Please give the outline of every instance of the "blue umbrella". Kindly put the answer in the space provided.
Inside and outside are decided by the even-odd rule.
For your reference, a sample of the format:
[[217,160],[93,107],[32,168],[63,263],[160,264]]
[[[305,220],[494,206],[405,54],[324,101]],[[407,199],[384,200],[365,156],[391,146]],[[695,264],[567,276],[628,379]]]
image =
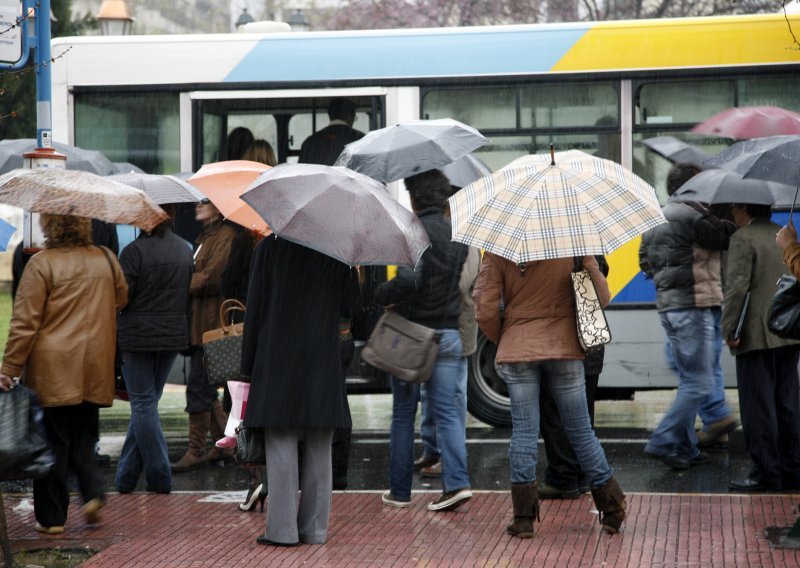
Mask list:
[[14,226],[5,221],[0,218],[0,252],[3,252],[7,250],[8,244],[11,237],[17,230]]

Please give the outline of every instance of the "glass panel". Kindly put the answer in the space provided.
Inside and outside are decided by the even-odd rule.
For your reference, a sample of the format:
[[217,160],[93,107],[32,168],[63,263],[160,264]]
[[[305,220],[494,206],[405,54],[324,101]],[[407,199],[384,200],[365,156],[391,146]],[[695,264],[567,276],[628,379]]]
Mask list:
[[[310,113],[299,113],[295,114],[290,118],[288,130],[289,136],[289,149],[299,151],[304,140],[313,133],[312,120],[312,114]],[[317,129],[322,129],[330,122],[326,111],[316,113],[316,121]]]
[[[581,134],[530,136],[492,136],[489,143],[475,151],[474,154],[481,159],[494,171],[503,167],[518,157],[528,154],[548,154],[552,142],[556,151],[580,150],[588,154],[603,157],[608,157],[599,149],[598,135],[594,133]],[[618,140],[619,135],[612,135]]]
[[206,113],[203,116],[203,164],[207,164],[217,162],[223,159],[221,152],[223,145],[223,138],[222,134],[223,122],[222,116],[214,114]]
[[477,129],[493,129],[516,128],[516,88],[474,88],[470,89],[440,90],[430,91],[425,94],[422,103],[422,117],[428,119],[451,118],[465,123]]
[[618,98],[616,90],[611,84],[558,84],[554,85],[539,85],[523,88],[521,100],[521,127],[526,128],[563,128],[600,125],[605,126],[615,126],[618,121]]
[[139,93],[79,94],[75,94],[75,144],[80,147],[102,151],[112,162],[131,162],[149,173],[175,173],[180,171],[179,97],[172,93]]
[[249,129],[253,134],[255,139],[262,139],[269,143],[276,155],[278,151],[278,133],[277,122],[273,114],[243,113],[232,113],[228,115],[228,125],[227,123],[228,134],[238,127],[244,127]]
[[716,113],[734,106],[734,81],[698,81],[696,82],[664,83],[649,83],[640,86],[637,93],[635,113],[635,125],[672,124],[691,124],[701,122]]
[[739,80],[739,106],[753,106],[768,105],[780,107],[800,113],[800,77],[762,77],[756,78]]

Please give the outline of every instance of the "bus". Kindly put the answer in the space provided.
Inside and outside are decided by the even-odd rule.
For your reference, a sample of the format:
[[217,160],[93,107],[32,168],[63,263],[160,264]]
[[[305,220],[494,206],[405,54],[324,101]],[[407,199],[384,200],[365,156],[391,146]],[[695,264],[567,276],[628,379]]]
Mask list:
[[[323,32],[57,38],[52,42],[52,130],[54,140],[102,151],[115,162],[130,162],[150,173],[190,172],[223,156],[226,136],[236,126],[245,126],[274,147],[280,162],[296,162],[303,139],[328,123],[326,109],[331,98],[346,97],[358,106],[355,127],[363,132],[413,119],[455,118],[478,129],[491,141],[474,153],[494,170],[524,154],[546,152],[552,142],[557,150],[577,149],[620,162],[653,184],[662,203],[666,200],[665,179],[670,163],[647,149],[641,140],[668,134],[714,153],[730,144],[731,140],[690,134],[691,127],[720,111],[735,106],[774,105],[800,112],[800,47],[791,28],[800,29],[800,15],[753,15],[698,18],[450,28]],[[655,289],[638,269],[638,238],[608,256],[613,299],[607,312],[614,340],[607,348],[600,386],[608,394],[629,396],[635,389],[672,388],[678,381],[664,360],[664,337],[654,305]],[[509,399],[494,362],[495,345],[480,337],[478,352],[470,358],[468,390],[469,412],[492,425],[510,425]],[[356,360],[348,381],[353,389],[374,387],[380,379],[373,370]],[[726,384],[735,385],[732,358],[725,354]],[[408,204],[401,182],[393,182],[388,191]],[[374,271],[367,284],[377,284],[388,276],[384,269]]]

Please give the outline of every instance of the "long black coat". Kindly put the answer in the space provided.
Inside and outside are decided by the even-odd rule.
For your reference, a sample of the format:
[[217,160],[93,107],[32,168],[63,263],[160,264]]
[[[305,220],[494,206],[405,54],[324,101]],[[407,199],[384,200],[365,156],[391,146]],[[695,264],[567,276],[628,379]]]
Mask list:
[[267,237],[257,245],[251,263],[251,272],[244,329],[241,372],[252,377],[245,419],[246,426],[324,428],[346,427],[352,425],[346,405],[345,383],[341,372],[339,323],[341,315],[353,313],[358,295],[358,278],[355,270],[328,256],[280,238]]

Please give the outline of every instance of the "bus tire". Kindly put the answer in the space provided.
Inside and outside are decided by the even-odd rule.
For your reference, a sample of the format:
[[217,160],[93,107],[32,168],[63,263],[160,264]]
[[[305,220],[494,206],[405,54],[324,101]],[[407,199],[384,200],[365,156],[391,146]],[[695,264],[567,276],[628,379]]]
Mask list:
[[505,383],[501,378],[495,364],[496,346],[479,331],[476,352],[468,358],[467,407],[470,414],[479,420],[494,427],[506,428],[511,426],[511,414],[510,401]]

